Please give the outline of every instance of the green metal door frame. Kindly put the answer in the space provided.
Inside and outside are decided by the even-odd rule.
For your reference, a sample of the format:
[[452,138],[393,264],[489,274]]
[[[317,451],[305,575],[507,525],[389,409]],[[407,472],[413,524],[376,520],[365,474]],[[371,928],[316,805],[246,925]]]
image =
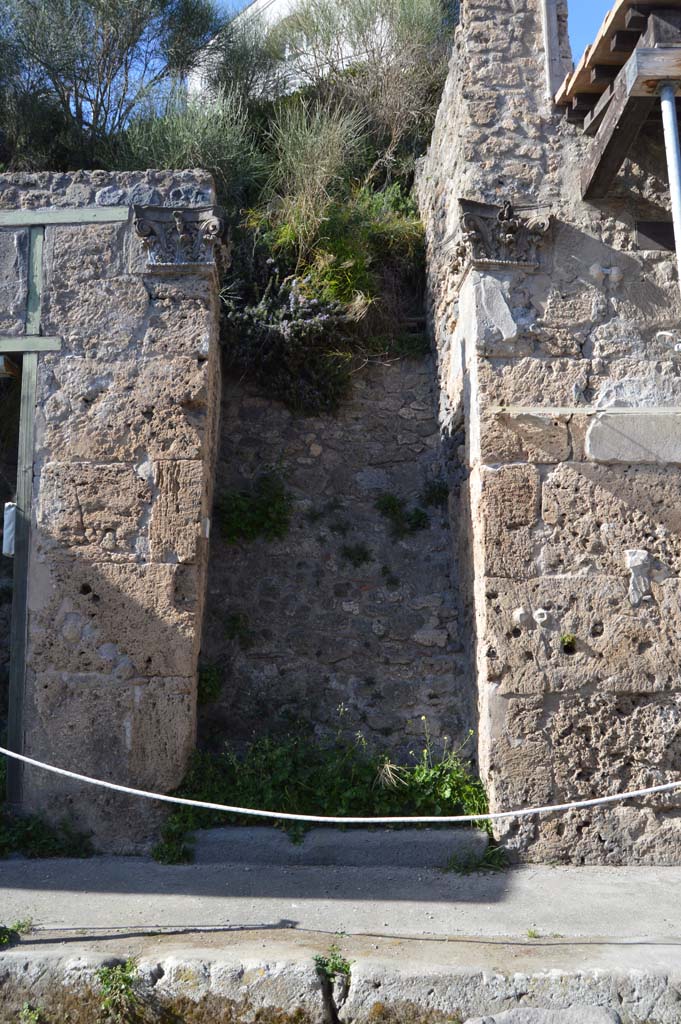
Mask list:
[[[12,614],[10,636],[10,659],[8,748],[22,754],[24,747],[23,723],[28,615],[27,601],[29,549],[33,483],[33,463],[38,356],[34,342],[40,334],[44,226],[31,226],[29,236],[29,263],[26,335],[15,339],[4,339],[3,351],[10,351],[10,345],[15,344],[14,352],[23,353],[17,476],[16,519]],[[8,767],[7,797],[9,804],[17,806],[21,803],[22,767],[19,762],[11,761]]]

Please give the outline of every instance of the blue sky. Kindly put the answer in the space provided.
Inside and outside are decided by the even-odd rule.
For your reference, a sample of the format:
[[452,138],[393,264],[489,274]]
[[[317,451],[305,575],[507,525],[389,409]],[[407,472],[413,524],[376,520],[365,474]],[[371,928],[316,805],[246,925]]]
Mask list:
[[612,0],[568,0],[568,6],[569,18],[568,22],[574,62],[578,62],[586,46],[592,42],[607,12],[612,5]]

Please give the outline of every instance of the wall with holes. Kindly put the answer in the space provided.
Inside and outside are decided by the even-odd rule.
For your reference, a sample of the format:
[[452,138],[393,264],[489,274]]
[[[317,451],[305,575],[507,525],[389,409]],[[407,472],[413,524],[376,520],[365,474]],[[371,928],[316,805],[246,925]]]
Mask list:
[[[77,771],[152,790],[170,791],[181,781],[195,738],[196,670],[201,628],[219,385],[216,260],[221,251],[220,223],[214,218],[212,181],[201,173],[93,174],[0,176],[0,211],[39,222],[44,215],[38,310],[40,333],[60,339],[59,351],[39,354],[35,400],[30,541],[27,563],[27,641],[21,683],[10,717],[21,727],[13,739],[29,755]],[[78,786],[26,769],[21,786],[21,807],[59,819],[66,816],[110,849],[135,850],[152,836],[159,817],[149,806]],[[3,333],[16,336],[19,349],[26,334],[26,226],[0,230],[0,265],[14,265],[12,300],[1,313]],[[86,223],[93,210],[121,212],[116,223]],[[54,210],[61,211],[64,223],[49,222]]]
[[[494,810],[588,798],[676,780],[681,764],[681,673],[678,666],[678,634],[681,617],[681,350],[679,290],[673,252],[639,248],[636,222],[671,219],[659,120],[647,123],[604,200],[582,202],[580,180],[592,140],[567,122],[547,98],[540,1],[470,2],[464,5],[451,71],[429,155],[421,168],[419,191],[429,239],[431,314],[437,340],[441,386],[449,420],[465,422],[468,481],[464,493],[474,573],[480,759]],[[507,824],[499,831],[510,848],[528,859],[600,863],[681,862],[679,796],[667,796],[632,805]],[[568,61],[564,4],[554,4],[560,36],[559,60]]]

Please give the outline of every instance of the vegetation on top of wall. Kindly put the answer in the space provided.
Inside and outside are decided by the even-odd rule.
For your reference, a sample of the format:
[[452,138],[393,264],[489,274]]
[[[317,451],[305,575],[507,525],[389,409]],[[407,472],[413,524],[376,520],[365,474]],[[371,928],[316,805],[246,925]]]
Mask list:
[[[488,802],[483,786],[460,749],[449,749],[446,739],[438,749],[424,726],[424,738],[405,763],[394,761],[389,755],[370,752],[361,736],[350,742],[339,735],[326,741],[301,733],[283,737],[258,739],[240,754],[228,747],[219,754],[197,751],[178,795],[203,801],[300,814],[336,816],[360,816],[485,814]],[[278,824],[246,816],[183,808],[168,817],[153,856],[162,863],[180,863],[192,860],[191,842],[187,834],[196,829],[223,826],[227,824]],[[304,830],[283,821],[278,823],[296,839]]]
[[[227,208],[237,243],[234,263],[223,290],[223,338],[228,365],[299,414],[333,414],[349,393],[354,370],[383,355],[421,357],[428,350],[424,333],[409,328],[421,316],[425,243],[417,211],[410,196],[416,160],[426,149],[446,72],[452,5],[450,0],[344,0],[343,4],[298,0],[288,16],[274,28],[254,17],[244,20],[222,17],[214,0],[145,0],[121,6],[118,0],[53,0],[37,6],[29,0],[9,0],[6,17],[0,20],[0,140],[0,166],[15,169],[93,167],[124,169],[205,167],[215,176],[220,200]],[[199,96],[186,90],[188,73],[199,75],[204,90]],[[362,56],[348,61],[349,50]]]

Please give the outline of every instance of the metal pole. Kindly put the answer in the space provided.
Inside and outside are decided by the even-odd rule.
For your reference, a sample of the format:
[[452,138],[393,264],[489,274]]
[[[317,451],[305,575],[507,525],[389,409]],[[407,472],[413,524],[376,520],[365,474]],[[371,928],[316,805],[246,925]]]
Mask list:
[[681,290],[681,151],[676,110],[676,94],[678,82],[664,82],[660,89],[660,93],[669,185],[670,190],[679,286]]

